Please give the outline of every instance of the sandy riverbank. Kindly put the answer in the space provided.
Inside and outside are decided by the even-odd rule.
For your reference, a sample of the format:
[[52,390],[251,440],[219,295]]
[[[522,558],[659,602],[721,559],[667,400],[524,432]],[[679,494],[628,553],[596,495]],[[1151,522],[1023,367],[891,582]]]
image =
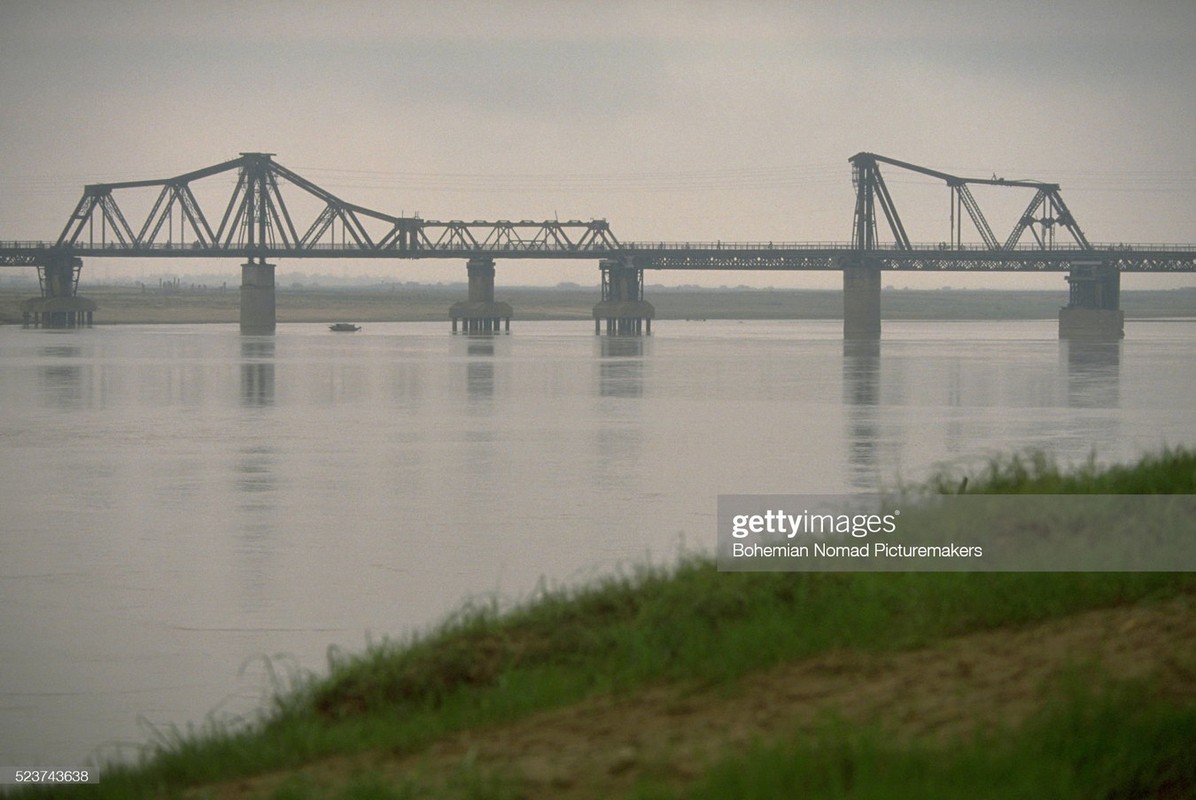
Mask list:
[[[448,321],[448,306],[465,298],[465,286],[388,286],[336,289],[280,287],[277,291],[278,322],[317,322]],[[657,319],[841,319],[842,293],[828,290],[746,290],[649,289],[644,297],[656,307]],[[99,285],[81,288],[81,294],[97,302],[95,324],[234,323],[238,321],[240,297],[237,287],[151,287]],[[989,290],[888,290],[882,294],[882,315],[887,319],[1053,319],[1066,299],[1064,292]],[[597,286],[572,288],[508,287],[496,292],[496,298],[514,306],[516,320],[589,320],[600,293]],[[1179,290],[1122,292],[1122,307],[1128,319],[1196,318],[1196,289]],[[20,303],[38,292],[34,286],[0,288],[0,325],[21,323]]]

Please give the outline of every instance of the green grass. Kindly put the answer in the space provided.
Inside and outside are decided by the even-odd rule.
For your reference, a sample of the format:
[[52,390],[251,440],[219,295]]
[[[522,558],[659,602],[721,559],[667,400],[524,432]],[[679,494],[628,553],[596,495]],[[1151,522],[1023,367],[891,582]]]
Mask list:
[[[562,706],[599,693],[630,691],[656,683],[684,680],[718,684],[780,663],[840,648],[878,652],[918,647],[952,635],[1043,620],[1093,608],[1170,597],[1196,589],[1196,576],[1185,573],[719,573],[708,558],[686,558],[671,569],[636,569],[586,586],[545,590],[510,611],[486,602],[463,608],[429,635],[377,643],[356,654],[331,652],[327,676],[291,676],[257,721],[235,728],[213,724],[194,729],[161,732],[140,764],[102,768],[102,782],[87,791],[93,798],[171,796],[185,788],[268,771],[294,768],[321,757],[380,749],[410,753],[448,732],[516,719],[538,710]],[[1196,454],[1175,448],[1130,467],[1099,468],[1093,464],[1065,473],[1040,456],[1020,457],[992,464],[986,473],[969,480],[968,491],[1191,493],[1196,482]],[[876,769],[916,769],[918,751],[890,753],[868,737],[855,739],[835,733],[830,742],[853,758],[876,751]],[[511,787],[465,770],[459,796],[502,796]],[[343,797],[404,797],[407,788],[377,785],[366,775],[358,788],[345,786]],[[278,796],[306,797],[303,785],[293,784]],[[72,790],[32,791],[29,796],[73,796]],[[959,488],[954,475],[940,479],[942,488]],[[819,796],[869,797],[870,793]]]
[[744,752],[729,755],[683,792],[645,782],[636,793],[637,800],[765,800],[781,797],[814,797],[830,800],[951,800],[972,797],[994,800],[1119,800],[1192,797],[1196,787],[1196,757],[1191,748],[1196,739],[1196,707],[1179,708],[1153,695],[1148,685],[1110,682],[1096,691],[1077,681],[1066,695],[1014,731],[988,731],[945,747],[921,742],[896,742],[881,730],[826,722],[816,734],[799,735],[782,742],[758,743]]
[[1037,452],[993,459],[976,476],[964,476],[946,470],[927,482],[931,490],[946,493],[1026,494],[1196,494],[1196,454],[1183,448],[1165,448],[1160,453],[1145,456],[1133,465],[1100,465],[1092,455],[1084,465],[1063,469],[1047,453]]

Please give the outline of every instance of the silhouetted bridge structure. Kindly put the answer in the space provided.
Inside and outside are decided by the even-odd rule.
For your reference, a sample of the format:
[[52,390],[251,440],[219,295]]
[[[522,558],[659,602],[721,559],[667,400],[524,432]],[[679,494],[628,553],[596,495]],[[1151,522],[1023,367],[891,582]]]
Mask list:
[[[650,333],[654,309],[643,297],[643,270],[841,270],[844,277],[844,335],[849,338],[879,337],[882,271],[1065,272],[1070,286],[1068,305],[1060,310],[1060,336],[1121,336],[1120,275],[1124,272],[1196,272],[1196,245],[1108,245],[1090,243],[1064,202],[1057,184],[1026,180],[965,178],[866,152],[851,157],[856,199],[851,243],[722,242],[620,242],[605,220],[440,221],[388,214],[347,202],[274,161],[270,153],[243,153],[239,158],[171,178],[88,185],[56,242],[0,242],[0,266],[36,266],[42,295],[25,303],[26,324],[64,326],[91,323],[95,305],[77,293],[84,258],[242,258],[241,329],[244,333],[271,333],[275,327],[274,260],[286,258],[466,259],[469,296],[449,309],[454,331],[491,332],[510,322],[512,307],[493,298],[496,259],[587,259],[599,261],[603,295],[594,310],[596,333],[605,319],[608,334]],[[911,242],[881,172],[881,164],[943,180],[950,193],[950,231],[940,242],[925,244]],[[1004,239],[998,239],[968,186],[997,186],[1032,193],[1024,212]],[[218,176],[235,177],[235,182],[207,180]],[[149,211],[131,215],[137,205]]]

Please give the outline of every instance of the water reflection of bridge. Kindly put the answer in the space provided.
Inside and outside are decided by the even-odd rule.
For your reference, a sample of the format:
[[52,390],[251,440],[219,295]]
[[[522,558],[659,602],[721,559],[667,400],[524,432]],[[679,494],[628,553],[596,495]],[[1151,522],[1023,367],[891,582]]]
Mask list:
[[[1196,245],[1103,245],[1090,242],[1062,198],[1059,185],[1040,181],[961,177],[865,152],[851,158],[856,196],[852,242],[620,242],[605,220],[440,221],[387,214],[345,201],[274,161],[270,153],[243,153],[239,158],[167,179],[88,185],[56,242],[0,241],[0,265],[37,267],[42,295],[25,302],[26,324],[65,327],[92,323],[95,305],[77,293],[84,258],[242,258],[241,330],[248,334],[274,332],[276,315],[273,261],[284,258],[419,259],[465,260],[468,280],[467,297],[449,309],[454,331],[490,333],[508,329],[514,309],[495,299],[495,261],[502,259],[597,260],[602,277],[602,296],[594,307],[595,333],[632,336],[650,333],[655,310],[643,295],[643,270],[841,270],[845,338],[877,339],[881,322],[881,274],[886,271],[1065,272],[1070,287],[1067,305],[1061,309],[1059,331],[1063,338],[1116,338],[1121,336],[1120,275],[1127,272],[1196,272]],[[937,242],[918,244],[911,240],[881,171],[881,165],[942,180],[950,193],[950,228]],[[1004,239],[998,239],[969,187],[979,185],[1026,192],[1031,199]]]
[[[1122,401],[1122,341],[1071,339],[1058,342],[1058,360],[1020,360],[1003,375],[990,362],[957,352],[945,359],[943,381],[930,381],[933,390],[921,392],[903,377],[903,355],[883,360],[881,354],[891,343],[872,340],[844,340],[842,354],[842,399],[845,412],[846,456],[849,483],[860,490],[871,490],[893,479],[893,465],[901,466],[902,452],[918,439],[917,416],[903,416],[899,409],[931,409],[935,434],[944,436],[942,447],[954,458],[975,458],[976,421],[1009,412],[1000,399],[1003,391],[1016,395],[1011,402],[1039,408],[1031,417],[1043,416],[1041,440],[1063,443],[1062,452],[1114,453],[1123,435],[1118,418],[1095,412],[1119,408]],[[1048,415],[1054,409],[1072,410],[1065,424],[1056,428]],[[964,464],[960,462],[939,465],[948,472]],[[1023,391],[1035,386],[1037,393]]]

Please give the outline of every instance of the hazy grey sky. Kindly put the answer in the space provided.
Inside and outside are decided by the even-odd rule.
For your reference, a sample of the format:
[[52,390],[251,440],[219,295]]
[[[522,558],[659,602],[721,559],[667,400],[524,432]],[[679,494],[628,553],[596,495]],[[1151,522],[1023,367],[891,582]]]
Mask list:
[[[284,164],[349,200],[392,213],[415,213],[431,219],[607,218],[621,240],[848,240],[853,200],[848,157],[863,149],[961,174],[1055,180],[1090,240],[1196,242],[1196,2],[744,2],[261,2],[0,0],[0,239],[55,239],[87,182],[167,177],[254,151],[270,151]],[[947,238],[948,193],[934,183],[889,171],[890,185],[913,240],[934,241]],[[397,278],[464,277],[455,266],[368,263],[355,267],[291,261],[279,270],[395,272]],[[596,265],[585,262],[563,268],[500,264],[499,280],[592,280]],[[1030,196],[977,191],[978,199],[1002,238]],[[163,261],[162,270],[198,268]],[[772,274],[762,282],[794,286]],[[110,262],[95,274],[120,272]]]

